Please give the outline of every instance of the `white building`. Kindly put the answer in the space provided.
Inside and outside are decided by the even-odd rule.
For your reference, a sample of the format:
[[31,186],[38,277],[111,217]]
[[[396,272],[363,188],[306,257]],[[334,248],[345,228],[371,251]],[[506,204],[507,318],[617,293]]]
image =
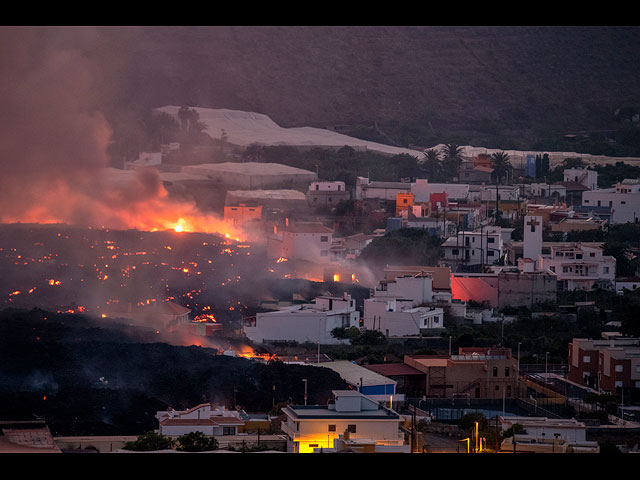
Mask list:
[[376,287],[371,298],[365,300],[364,307],[363,323],[365,328],[379,331],[390,337],[419,335],[425,331],[444,327],[444,309],[433,306],[425,306],[425,304],[433,303],[436,298],[433,292],[433,279],[431,274],[423,272],[412,276],[399,276],[392,280],[383,280]]
[[538,258],[538,270],[546,269],[556,274],[559,290],[574,290],[579,289],[590,290],[599,286],[607,288],[613,288],[615,280],[616,262],[615,257],[603,255],[603,246],[596,243],[567,242],[549,243],[549,253],[541,254]]
[[251,340],[258,343],[268,343],[272,341],[295,341],[300,343],[309,342],[323,344],[336,344],[349,342],[346,340],[333,337],[331,331],[336,328],[360,327],[360,312],[356,310],[355,300],[345,293],[343,297],[317,297],[314,304],[305,304],[286,307],[276,311],[259,313],[254,317],[247,317],[244,322],[244,333]]
[[542,238],[543,222],[542,216],[536,216],[526,215],[524,218],[524,231],[523,258],[532,260],[534,263],[534,269],[537,265],[539,256],[542,252],[543,236]]
[[159,423],[159,427],[158,434],[169,436],[179,436],[194,432],[199,431],[209,436],[220,435],[236,435],[239,427],[243,426],[245,422],[241,417],[240,412],[236,411],[228,410],[223,407],[216,407],[209,403],[198,405],[190,409],[180,411],[172,409],[165,411],[158,411],[156,417]]
[[517,424],[521,425],[526,430],[526,434],[538,438],[549,438],[547,439],[561,438],[573,443],[586,441],[586,425],[574,419],[554,419],[543,417],[500,416],[499,418],[503,432]]
[[442,245],[444,261],[453,265],[459,264],[472,265],[490,265],[499,260],[503,254],[504,244],[502,236],[502,232],[494,229],[484,229],[481,231],[459,231],[456,236],[449,237]]
[[640,179],[625,179],[621,182],[618,182],[614,188],[601,189],[583,192],[582,197],[582,206],[597,207],[609,207],[612,209],[611,224],[632,222],[636,223],[640,222]]
[[640,288],[640,277],[622,277],[616,278],[615,283],[615,291],[621,293],[625,289],[633,291]]
[[308,201],[310,205],[336,205],[341,201],[350,199],[350,194],[346,189],[345,183],[341,181],[317,181],[310,184],[307,193]]
[[430,202],[430,194],[446,193],[449,201],[460,201],[465,202],[469,200],[469,184],[451,183],[432,183],[425,179],[416,179],[415,183],[411,184],[410,190],[414,195],[414,202]]
[[520,187],[516,185],[501,185],[496,189],[496,185],[486,185],[481,187],[479,194],[479,200],[485,202],[496,202],[496,190],[499,195],[499,201],[517,201],[520,197]]
[[398,182],[386,182],[370,181],[369,178],[363,177],[358,177],[356,180],[355,199],[360,200],[376,198],[391,201],[395,201],[398,193],[401,193],[411,191],[412,183]]
[[598,187],[598,173],[594,170],[586,168],[569,168],[563,170],[563,182],[575,182],[580,184],[586,187],[590,190],[596,190]]
[[399,428],[404,419],[399,414],[357,391],[349,390],[333,390],[334,399],[325,406],[289,405],[281,410],[287,416],[281,427],[287,438],[287,452],[292,453],[308,453],[337,451],[340,445],[351,442],[364,443],[373,447],[375,452],[383,452],[410,453],[410,445],[405,445],[404,437]]
[[298,224],[277,228],[273,235],[268,238],[268,253],[271,258],[285,258],[289,260],[304,260],[316,263],[326,263],[330,261],[330,249],[333,239],[333,230],[321,224],[313,223],[302,223]]
[[531,183],[528,187],[530,195],[537,197],[550,197],[555,196],[558,198],[565,198],[567,193],[566,186],[558,183],[553,184],[543,183]]

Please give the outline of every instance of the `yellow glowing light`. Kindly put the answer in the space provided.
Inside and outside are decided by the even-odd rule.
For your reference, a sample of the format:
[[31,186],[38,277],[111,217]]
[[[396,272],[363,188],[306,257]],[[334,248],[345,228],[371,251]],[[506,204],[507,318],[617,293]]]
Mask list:
[[174,230],[177,232],[183,232],[183,226],[179,224],[178,224],[174,226]]
[[338,274],[334,274],[333,277],[333,281],[335,282],[339,282],[340,280],[340,275]]

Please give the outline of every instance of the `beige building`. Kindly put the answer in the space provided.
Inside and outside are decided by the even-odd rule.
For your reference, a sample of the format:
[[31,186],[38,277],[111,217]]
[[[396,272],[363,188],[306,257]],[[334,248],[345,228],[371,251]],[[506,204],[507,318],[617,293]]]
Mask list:
[[516,394],[517,378],[517,360],[511,355],[511,349],[500,347],[489,348],[485,347],[468,347],[460,348],[457,355],[444,356],[440,355],[409,355],[404,357],[404,363],[426,374],[426,385],[424,394],[428,397],[441,398],[451,398],[455,395],[466,395],[470,398],[497,399],[506,398],[514,398]]

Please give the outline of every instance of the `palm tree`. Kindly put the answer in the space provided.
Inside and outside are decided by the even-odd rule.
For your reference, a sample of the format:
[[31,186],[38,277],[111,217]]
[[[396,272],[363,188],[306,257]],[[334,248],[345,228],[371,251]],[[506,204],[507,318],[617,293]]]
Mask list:
[[496,183],[496,206],[495,221],[497,222],[499,214],[499,185],[504,178],[507,178],[512,169],[512,166],[510,162],[509,155],[501,151],[491,155],[493,170],[492,175]]
[[434,181],[442,166],[441,163],[440,154],[437,150],[433,149],[429,149],[423,152],[424,157],[421,162],[430,182]]
[[462,161],[462,153],[463,147],[453,143],[444,144],[440,151],[443,155],[443,165],[446,169],[451,177],[454,177],[457,173],[457,171]]

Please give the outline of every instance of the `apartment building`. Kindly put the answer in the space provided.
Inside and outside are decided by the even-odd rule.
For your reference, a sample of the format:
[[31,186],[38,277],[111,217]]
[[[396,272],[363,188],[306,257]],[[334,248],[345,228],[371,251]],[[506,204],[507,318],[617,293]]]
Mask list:
[[584,192],[582,196],[582,206],[597,207],[608,207],[612,209],[611,222],[613,224],[626,223],[631,222],[636,223],[640,222],[640,179],[625,179],[616,184],[614,188],[601,189]]
[[569,344],[569,367],[568,376],[569,380],[604,392],[616,393],[621,388],[640,388],[640,340],[636,338],[620,337],[619,338],[595,340],[591,339],[575,338]]
[[512,356],[511,349],[500,347],[460,347],[456,355],[408,355],[404,357],[404,363],[424,373],[426,377],[424,394],[428,397],[445,398],[453,398],[453,396],[466,395],[470,398],[497,399],[515,397],[517,384],[517,360]]
[[503,253],[504,244],[501,232],[497,230],[486,229],[479,231],[459,231],[456,236],[449,237],[442,243],[443,253],[443,260],[452,266],[460,264],[469,265],[490,265],[499,260]]
[[608,288],[613,288],[615,283],[616,263],[615,257],[603,255],[603,244],[575,242],[562,242],[548,244],[549,248],[549,254],[542,253],[538,259],[538,269],[546,269],[556,274],[559,290],[590,290],[597,287]]

